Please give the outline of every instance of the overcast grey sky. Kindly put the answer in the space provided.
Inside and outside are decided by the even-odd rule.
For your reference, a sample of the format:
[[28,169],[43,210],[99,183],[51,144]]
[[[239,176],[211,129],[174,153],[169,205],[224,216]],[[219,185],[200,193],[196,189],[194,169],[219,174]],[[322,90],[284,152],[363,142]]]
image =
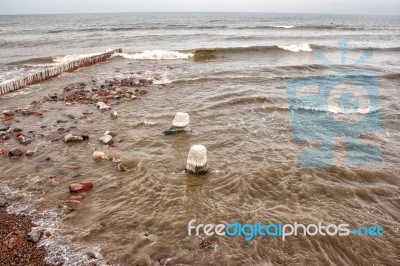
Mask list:
[[66,13],[87,13],[110,12],[151,12],[174,11],[211,11],[220,12],[224,11],[241,12],[277,12],[300,13],[331,13],[354,14],[375,14],[400,15],[400,0],[366,0],[362,1],[352,0],[0,0],[0,14],[43,14]]

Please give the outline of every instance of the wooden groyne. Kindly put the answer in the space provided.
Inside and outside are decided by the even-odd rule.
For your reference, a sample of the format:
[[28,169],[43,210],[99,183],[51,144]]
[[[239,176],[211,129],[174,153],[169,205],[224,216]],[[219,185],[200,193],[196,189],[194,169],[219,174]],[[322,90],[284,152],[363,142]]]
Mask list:
[[116,49],[111,51],[104,53],[76,60],[58,65],[28,76],[0,83],[0,95],[15,91],[29,85],[43,81],[44,81],[59,75],[64,72],[70,72],[74,71],[79,68],[83,67],[87,67],[104,61],[111,57],[115,53],[121,53],[123,49]]

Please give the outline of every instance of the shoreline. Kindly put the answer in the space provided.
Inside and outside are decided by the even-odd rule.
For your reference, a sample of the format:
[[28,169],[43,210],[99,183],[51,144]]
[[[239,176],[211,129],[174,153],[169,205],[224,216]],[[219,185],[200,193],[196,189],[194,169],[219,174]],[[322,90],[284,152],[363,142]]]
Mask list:
[[36,225],[33,222],[31,217],[24,215],[13,214],[7,212],[6,202],[0,203],[0,205],[4,203],[4,206],[0,206],[0,237],[1,241],[0,246],[0,254],[1,260],[0,265],[30,265],[34,266],[38,265],[49,266],[54,266],[44,261],[48,251],[43,247],[39,246],[38,242],[28,241],[28,235]]

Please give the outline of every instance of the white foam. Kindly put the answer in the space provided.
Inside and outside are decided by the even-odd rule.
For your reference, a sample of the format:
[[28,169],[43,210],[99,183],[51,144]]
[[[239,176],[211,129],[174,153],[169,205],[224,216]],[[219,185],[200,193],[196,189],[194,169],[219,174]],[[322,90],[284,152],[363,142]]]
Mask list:
[[289,45],[278,46],[278,48],[285,50],[291,51],[294,52],[311,52],[312,50],[309,44],[305,43],[301,44],[297,44]]
[[289,25],[291,26],[279,25],[275,25],[277,26],[272,26],[270,27],[281,28],[286,28],[287,29],[295,27],[293,26]]
[[175,51],[161,50],[147,50],[142,52],[130,54],[131,53],[118,53],[113,56],[120,56],[127,59],[142,60],[157,60],[178,59],[189,59],[191,58],[195,55],[191,53],[183,53]]
[[55,57],[53,58],[53,62],[58,63],[62,63],[69,62],[81,59],[88,57],[94,56],[102,54],[103,53],[91,53],[87,54],[74,54],[62,56]]

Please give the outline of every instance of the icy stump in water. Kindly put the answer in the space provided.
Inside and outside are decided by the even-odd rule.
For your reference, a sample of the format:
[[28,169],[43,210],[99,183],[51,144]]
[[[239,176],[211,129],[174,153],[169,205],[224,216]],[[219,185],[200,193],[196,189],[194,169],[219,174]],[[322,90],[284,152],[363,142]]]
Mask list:
[[169,135],[181,132],[189,132],[190,130],[190,118],[188,113],[178,112],[177,112],[172,123],[172,127],[164,132],[164,134]]
[[197,174],[201,174],[206,173],[208,169],[207,158],[207,152],[206,148],[202,145],[193,145],[190,150],[188,155],[186,167],[186,170],[191,173]]

